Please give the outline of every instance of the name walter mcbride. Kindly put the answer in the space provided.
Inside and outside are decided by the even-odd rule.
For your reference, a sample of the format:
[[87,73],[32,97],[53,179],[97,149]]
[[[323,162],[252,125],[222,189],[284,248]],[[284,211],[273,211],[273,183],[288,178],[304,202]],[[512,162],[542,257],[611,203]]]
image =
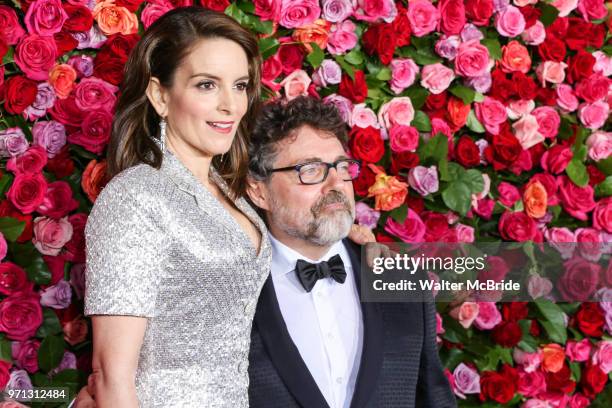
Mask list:
[[417,290],[426,291],[461,291],[465,290],[486,291],[519,291],[521,287],[519,282],[515,282],[512,280],[503,280],[499,281],[491,280],[468,280],[464,282],[454,282],[443,280],[438,281],[428,280],[420,280],[416,282],[410,280],[404,279],[394,282],[386,282],[379,279],[373,281],[373,288],[377,291],[412,291]]

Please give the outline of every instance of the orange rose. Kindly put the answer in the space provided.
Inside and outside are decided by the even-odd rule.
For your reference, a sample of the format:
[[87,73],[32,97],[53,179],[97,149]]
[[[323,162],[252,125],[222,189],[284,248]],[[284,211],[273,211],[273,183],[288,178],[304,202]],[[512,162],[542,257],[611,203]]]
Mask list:
[[93,12],[93,16],[97,23],[99,28],[105,35],[109,36],[113,34],[120,33],[126,35],[133,34],[138,32],[138,21],[136,15],[128,10],[124,7],[115,5],[114,0],[106,0],[102,1],[98,0]]
[[389,176],[373,164],[369,164],[369,168],[376,174],[375,182],[368,190],[368,197],[375,197],[375,209],[380,210],[389,211],[402,205],[405,200],[407,193],[408,184],[401,182],[394,176]]
[[462,100],[455,97],[450,97],[447,106],[447,113],[449,121],[453,128],[457,130],[465,125],[471,108],[470,104],[464,104]]
[[544,370],[548,372],[555,373],[561,370],[564,364],[565,358],[565,354],[564,350],[560,345],[556,344],[549,344],[542,347],[543,357],[542,366]]
[[500,61],[502,69],[505,72],[519,71],[523,73],[527,73],[531,66],[531,60],[527,48],[514,39],[506,45],[502,47],[502,58]]
[[68,322],[63,325],[64,337],[67,343],[73,346],[84,341],[87,336],[88,332],[88,326],[86,321],[82,317],[78,317],[73,320]]
[[533,218],[541,218],[546,214],[547,206],[547,192],[544,186],[538,181],[529,184],[523,195],[523,200],[526,214]]
[[314,23],[300,27],[294,30],[292,37],[295,41],[302,43],[309,53],[312,52],[312,46],[309,44],[315,42],[322,50],[326,48],[328,41],[328,36],[331,25],[331,23],[322,19],[317,19]]
[[106,170],[107,170],[107,165],[106,161],[97,162],[95,159],[89,162],[84,171],[82,177],[81,185],[84,191],[91,202],[94,202],[102,189],[108,181]]
[[49,73],[49,79],[48,81],[53,88],[59,99],[66,99],[69,95],[74,87],[77,76],[75,69],[71,66],[67,64],[56,64]]

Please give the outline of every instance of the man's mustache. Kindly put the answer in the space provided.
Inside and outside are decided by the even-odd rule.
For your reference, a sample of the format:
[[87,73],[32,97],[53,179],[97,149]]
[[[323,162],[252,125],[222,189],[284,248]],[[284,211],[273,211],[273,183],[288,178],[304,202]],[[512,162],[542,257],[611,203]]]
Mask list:
[[323,207],[331,204],[335,204],[339,203],[344,205],[344,209],[351,214],[351,207],[348,199],[345,194],[338,191],[332,191],[323,197],[313,206],[311,210],[313,214],[318,215]]

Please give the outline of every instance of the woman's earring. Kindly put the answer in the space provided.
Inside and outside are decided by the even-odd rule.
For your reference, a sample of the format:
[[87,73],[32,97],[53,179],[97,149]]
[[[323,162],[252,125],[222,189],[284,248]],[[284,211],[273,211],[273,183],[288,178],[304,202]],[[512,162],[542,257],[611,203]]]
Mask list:
[[159,138],[160,148],[162,152],[162,154],[165,150],[166,129],[167,124],[166,119],[162,118],[159,123],[160,129],[160,134]]

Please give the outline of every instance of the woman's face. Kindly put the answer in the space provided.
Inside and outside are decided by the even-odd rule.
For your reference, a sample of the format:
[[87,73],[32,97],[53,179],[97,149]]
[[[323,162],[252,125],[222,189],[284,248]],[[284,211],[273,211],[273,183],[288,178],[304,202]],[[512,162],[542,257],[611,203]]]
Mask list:
[[240,122],[248,107],[247,89],[249,82],[249,75],[247,55],[239,44],[227,39],[216,38],[201,40],[186,57],[175,73],[172,88],[161,90],[166,112],[167,128],[167,143],[170,149],[177,154],[201,157],[210,157],[225,153],[229,150]]

